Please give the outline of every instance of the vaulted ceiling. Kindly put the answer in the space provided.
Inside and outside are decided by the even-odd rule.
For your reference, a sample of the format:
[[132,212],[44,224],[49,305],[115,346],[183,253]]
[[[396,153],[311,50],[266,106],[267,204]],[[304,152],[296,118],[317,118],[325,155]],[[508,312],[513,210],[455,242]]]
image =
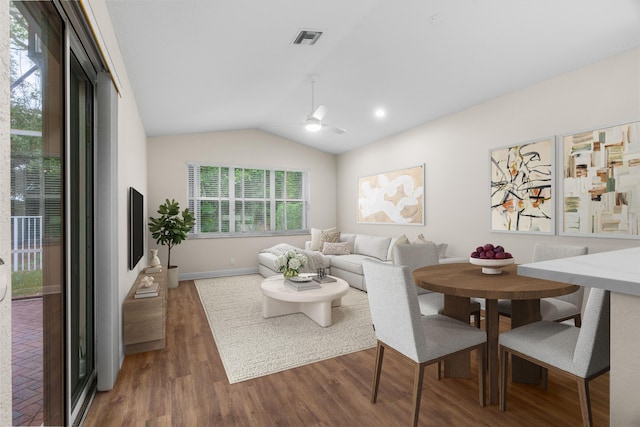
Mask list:
[[[146,132],[151,136],[256,128],[332,153],[342,153],[432,120],[640,46],[640,1],[634,0],[308,0],[106,0]],[[328,108],[323,122],[348,130],[343,135],[323,130],[312,134],[300,126],[280,126],[305,122],[312,109],[310,76],[316,76],[314,108],[321,104]],[[301,30],[315,30],[323,33],[314,45],[292,43]],[[379,107],[387,112],[383,119],[373,115]]]

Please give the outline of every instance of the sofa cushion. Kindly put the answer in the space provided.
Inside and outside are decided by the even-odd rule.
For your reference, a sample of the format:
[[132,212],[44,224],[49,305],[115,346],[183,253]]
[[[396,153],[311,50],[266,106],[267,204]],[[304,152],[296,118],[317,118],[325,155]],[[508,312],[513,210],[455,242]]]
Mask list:
[[325,255],[347,255],[351,253],[351,244],[348,242],[339,242],[335,243],[331,242],[325,242],[323,246],[322,253]]
[[331,257],[331,263],[332,273],[335,269],[339,269],[351,272],[352,273],[363,275],[362,262],[365,259],[371,258],[364,255],[358,254],[350,254],[346,255],[335,256]]
[[383,261],[387,260],[387,255],[391,239],[390,237],[385,237],[373,236],[358,234],[355,239],[354,253],[373,257]]

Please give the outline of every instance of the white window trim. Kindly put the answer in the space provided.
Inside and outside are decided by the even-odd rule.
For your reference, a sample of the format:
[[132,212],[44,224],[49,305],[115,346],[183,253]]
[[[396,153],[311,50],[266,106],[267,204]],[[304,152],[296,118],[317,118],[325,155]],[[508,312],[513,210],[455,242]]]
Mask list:
[[[207,232],[193,231],[189,233],[189,238],[232,238],[292,235],[304,235],[309,234],[310,186],[310,175],[309,171],[301,169],[278,167],[272,167],[204,162],[194,162],[190,161],[186,163],[187,187],[187,195],[188,205],[196,216],[196,225],[193,230],[199,229],[199,215],[195,208],[198,200],[229,200],[230,215],[235,215],[235,187],[233,179],[235,169],[257,169],[270,171],[270,184],[271,194],[265,198],[270,205],[270,226],[275,229],[276,221],[276,203],[282,199],[275,199],[275,171],[294,172],[303,173],[303,181],[302,186],[303,196],[302,201],[304,205],[303,210],[303,229],[289,230],[243,231],[217,232]],[[189,172],[191,167],[201,167],[201,166],[225,168],[229,168],[229,197],[208,198],[198,196],[200,192],[200,180],[194,176],[192,192],[189,181]],[[235,224],[231,222],[231,228],[235,228]]]

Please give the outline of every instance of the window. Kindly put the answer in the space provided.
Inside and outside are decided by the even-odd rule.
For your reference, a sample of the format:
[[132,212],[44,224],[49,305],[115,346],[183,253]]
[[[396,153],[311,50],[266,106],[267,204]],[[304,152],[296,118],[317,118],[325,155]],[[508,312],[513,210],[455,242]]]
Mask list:
[[308,183],[309,177],[307,172],[300,171],[252,168],[193,163],[188,163],[188,203],[196,218],[196,223],[192,235],[205,237],[237,235],[252,235],[299,232],[307,230]]

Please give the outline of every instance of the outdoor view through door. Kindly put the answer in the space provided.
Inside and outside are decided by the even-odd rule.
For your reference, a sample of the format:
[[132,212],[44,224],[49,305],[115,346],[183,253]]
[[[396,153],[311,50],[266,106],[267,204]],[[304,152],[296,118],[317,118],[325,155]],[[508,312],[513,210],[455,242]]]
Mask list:
[[64,24],[53,2],[11,2],[10,15],[11,122],[11,161],[12,321],[13,425],[67,425],[73,423],[94,375],[94,284],[93,211],[94,93],[92,81],[74,54],[74,49],[66,46],[67,34]]

